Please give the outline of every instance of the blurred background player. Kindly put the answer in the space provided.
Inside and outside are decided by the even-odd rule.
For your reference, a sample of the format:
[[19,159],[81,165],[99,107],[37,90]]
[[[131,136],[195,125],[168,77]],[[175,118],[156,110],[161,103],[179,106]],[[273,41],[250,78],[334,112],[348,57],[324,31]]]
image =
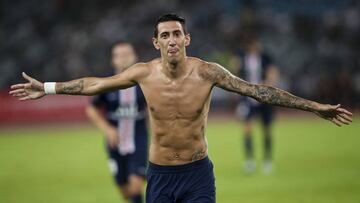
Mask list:
[[[145,109],[146,105],[144,96],[139,86],[135,86],[124,90],[105,93],[94,97],[91,104],[86,109],[87,114],[91,121],[105,134],[107,143],[107,150],[109,158],[109,166],[112,173],[123,197],[134,203],[139,203],[143,202],[142,194],[147,160],[147,144],[148,135],[145,116]],[[137,61],[137,57],[131,44],[123,42],[115,44],[112,49],[112,65],[116,74],[120,73],[132,65]]]
[[[245,156],[244,169],[246,173],[254,172],[256,168],[256,161],[254,160],[253,137],[253,127],[252,120],[254,116],[260,116],[262,121],[262,127],[264,138],[263,144],[264,148],[264,154],[263,171],[266,175],[272,171],[272,126],[274,115],[274,107],[264,104],[262,104],[249,97],[241,97],[237,112],[242,120],[244,120],[244,138]],[[278,70],[267,53],[262,50],[262,46],[259,40],[255,38],[246,41],[244,50],[238,54],[240,61],[239,65],[240,65],[238,73],[240,77],[252,83],[269,85],[272,86],[276,86],[278,79]]]

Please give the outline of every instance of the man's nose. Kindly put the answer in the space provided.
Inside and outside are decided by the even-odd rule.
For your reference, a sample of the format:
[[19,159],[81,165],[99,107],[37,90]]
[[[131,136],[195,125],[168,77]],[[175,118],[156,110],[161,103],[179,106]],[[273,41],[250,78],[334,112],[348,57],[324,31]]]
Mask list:
[[175,38],[171,36],[170,38],[169,45],[171,46],[175,46],[176,44]]

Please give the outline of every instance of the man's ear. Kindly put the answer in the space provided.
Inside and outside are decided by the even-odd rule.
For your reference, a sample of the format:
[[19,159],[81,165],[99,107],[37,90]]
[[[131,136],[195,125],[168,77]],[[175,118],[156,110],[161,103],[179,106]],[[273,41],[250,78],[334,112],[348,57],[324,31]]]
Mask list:
[[185,35],[185,46],[189,46],[191,41],[191,38],[189,33]]
[[160,48],[160,46],[159,46],[157,38],[153,37],[152,40],[154,46],[158,51]]

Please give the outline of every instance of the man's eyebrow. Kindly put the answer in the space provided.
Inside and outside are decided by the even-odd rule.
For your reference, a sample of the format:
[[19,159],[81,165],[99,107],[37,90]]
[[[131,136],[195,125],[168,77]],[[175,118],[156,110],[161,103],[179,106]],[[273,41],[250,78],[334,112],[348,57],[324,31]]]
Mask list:
[[166,34],[170,32],[168,31],[164,31],[160,33],[159,34],[159,35]]
[[160,32],[160,34],[164,33],[175,32],[180,31],[181,33],[182,29],[175,29],[173,30]]

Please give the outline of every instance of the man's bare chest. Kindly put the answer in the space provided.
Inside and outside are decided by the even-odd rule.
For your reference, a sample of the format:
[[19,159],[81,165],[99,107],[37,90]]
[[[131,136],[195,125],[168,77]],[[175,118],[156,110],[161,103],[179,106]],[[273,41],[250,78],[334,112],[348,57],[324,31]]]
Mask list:
[[211,90],[211,86],[205,83],[200,80],[190,79],[180,81],[172,81],[168,82],[158,81],[154,81],[150,84],[144,86],[143,91],[146,98],[148,107],[152,114],[153,115],[160,118],[175,117],[183,118],[194,117],[202,113],[204,107],[210,97]]

